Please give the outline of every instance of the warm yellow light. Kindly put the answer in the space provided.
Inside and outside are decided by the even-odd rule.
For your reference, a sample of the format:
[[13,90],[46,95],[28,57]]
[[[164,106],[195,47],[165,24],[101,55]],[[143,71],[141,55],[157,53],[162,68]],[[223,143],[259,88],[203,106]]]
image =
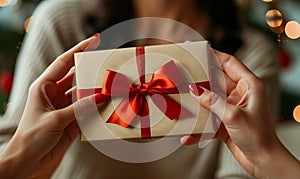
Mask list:
[[300,122],[300,105],[299,105],[297,106],[296,106],[293,112],[294,119],[298,122]]
[[268,11],[267,10],[266,17],[266,21],[269,26],[275,28],[275,27],[279,27],[282,24],[283,20],[282,15],[280,11],[275,9],[273,9]]
[[9,4],[9,0],[0,0],[0,7],[4,7],[8,5]]
[[287,36],[291,39],[296,39],[300,37],[300,26],[298,22],[296,21],[290,21],[286,24],[285,28],[285,32]]
[[272,2],[274,0],[261,0],[264,2]]
[[28,17],[25,21],[24,26],[25,31],[28,33],[30,29],[31,21],[32,23],[33,16]]

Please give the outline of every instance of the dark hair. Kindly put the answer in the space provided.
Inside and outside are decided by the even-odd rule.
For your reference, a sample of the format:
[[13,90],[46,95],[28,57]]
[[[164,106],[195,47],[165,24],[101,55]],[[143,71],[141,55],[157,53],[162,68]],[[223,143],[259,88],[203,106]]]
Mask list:
[[[211,19],[211,36],[207,38],[211,43],[212,47],[218,50],[231,54],[235,53],[242,44],[241,35],[241,27],[239,23],[238,16],[238,10],[233,0],[195,0],[197,3],[197,8],[202,11],[208,14]],[[102,0],[99,5],[101,9],[99,12],[102,14],[97,18],[91,15],[87,20],[88,24],[94,26],[93,31],[89,35],[96,31],[101,32],[107,28],[116,24],[130,19],[134,17],[133,0]],[[222,35],[215,36],[217,33],[221,33]]]
[[[210,16],[211,20],[211,32],[212,30],[211,36],[207,38],[211,43],[213,48],[231,54],[235,53],[242,45],[241,32],[241,25],[238,18],[238,10],[234,0],[197,0],[197,5],[199,9],[205,12]],[[215,35],[218,33],[222,33],[221,37]]]

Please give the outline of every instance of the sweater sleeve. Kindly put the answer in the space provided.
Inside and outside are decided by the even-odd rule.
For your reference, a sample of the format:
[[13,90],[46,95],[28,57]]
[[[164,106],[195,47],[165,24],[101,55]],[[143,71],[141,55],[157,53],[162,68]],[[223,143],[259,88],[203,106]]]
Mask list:
[[[0,120],[0,151],[2,151],[14,133],[21,118],[26,102],[28,90],[31,84],[45,69],[56,57],[84,38],[82,31],[81,33],[80,22],[82,18],[78,17],[83,13],[77,12],[75,13],[71,11],[77,6],[81,6],[81,1],[77,0],[66,0],[64,1],[56,0],[50,1],[43,1],[33,13],[33,19],[29,33],[25,36],[24,41],[17,59],[14,75],[14,79],[12,91],[9,98],[9,104],[5,113]],[[57,6],[56,1],[60,1],[60,6]],[[66,18],[69,18],[69,21],[61,21]],[[68,17],[69,16],[73,16],[73,18]],[[74,29],[71,31],[68,29]]]

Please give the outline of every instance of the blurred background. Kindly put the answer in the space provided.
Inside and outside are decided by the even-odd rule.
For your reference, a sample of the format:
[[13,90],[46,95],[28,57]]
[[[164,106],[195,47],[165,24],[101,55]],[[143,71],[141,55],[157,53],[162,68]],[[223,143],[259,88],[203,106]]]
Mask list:
[[[281,81],[281,96],[280,119],[285,120],[293,119],[293,110],[300,102],[300,37],[300,0],[279,0],[275,1],[269,0],[237,0],[241,10],[242,15],[245,17],[246,22],[260,29],[268,35],[274,40],[274,43],[278,44],[278,52],[273,52],[278,54],[281,66],[281,73],[280,77]],[[0,0],[0,114],[4,113],[8,103],[7,103],[13,80],[15,62],[24,37],[26,33],[30,33],[30,22],[35,19],[31,15],[35,7],[43,0]]]

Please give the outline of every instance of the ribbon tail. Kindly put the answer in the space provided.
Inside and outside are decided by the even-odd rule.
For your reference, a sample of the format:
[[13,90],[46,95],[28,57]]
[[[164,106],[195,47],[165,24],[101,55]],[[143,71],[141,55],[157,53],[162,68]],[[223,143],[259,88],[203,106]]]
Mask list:
[[130,99],[126,98],[122,100],[122,101],[106,122],[106,123],[110,123],[117,124],[126,128],[128,128],[133,121],[136,117],[136,113],[133,111],[132,110],[130,106],[129,100]]
[[131,103],[136,105],[131,107],[137,112],[137,113],[139,117],[140,121],[141,133],[141,137],[144,138],[151,138],[150,120],[149,111],[149,106],[147,101],[145,97],[146,96],[138,95],[137,95],[133,98],[131,98]]
[[151,134],[150,123],[150,118],[148,114],[147,116],[145,116],[141,117],[140,124],[141,130],[141,134],[142,138],[146,139],[147,138],[151,138]]
[[154,103],[166,116],[172,120],[181,118],[182,117],[187,117],[192,116],[191,112],[190,112],[166,94],[157,94],[155,95],[151,95],[151,98]]

